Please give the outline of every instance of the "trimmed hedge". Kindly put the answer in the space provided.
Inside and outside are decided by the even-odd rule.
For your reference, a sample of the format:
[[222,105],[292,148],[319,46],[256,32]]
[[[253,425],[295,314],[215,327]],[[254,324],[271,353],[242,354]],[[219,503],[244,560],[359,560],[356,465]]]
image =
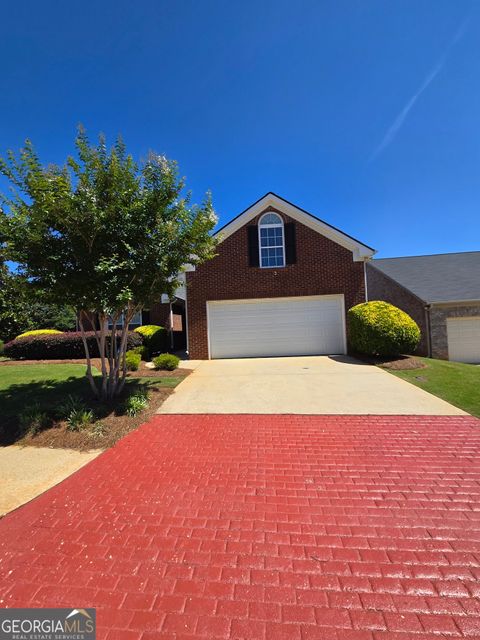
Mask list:
[[350,347],[354,351],[368,355],[381,356],[395,356],[414,353],[419,343],[421,335],[419,327],[409,315],[400,309],[384,301],[372,301],[354,306],[348,312],[349,334]]
[[35,330],[27,331],[17,336],[16,337],[15,339],[38,335],[57,335],[63,333],[63,332],[58,330],[52,329],[37,329],[39,330]]
[[135,332],[139,334],[143,337],[143,344],[147,347],[150,358],[159,353],[164,352],[168,349],[168,333],[165,328],[157,325],[143,325],[136,328]]
[[167,353],[163,353],[153,359],[154,368],[157,370],[166,370],[173,371],[178,367],[180,360],[177,356]]
[[[15,359],[26,359],[30,360],[43,359],[69,359],[84,358],[85,354],[81,332],[67,332],[53,335],[48,335],[30,336],[14,340],[4,345],[4,354],[10,358]],[[95,332],[86,332],[87,342],[91,357],[99,357],[99,353],[95,336]],[[142,345],[142,336],[132,331],[128,333],[127,342],[127,350],[134,348]]]

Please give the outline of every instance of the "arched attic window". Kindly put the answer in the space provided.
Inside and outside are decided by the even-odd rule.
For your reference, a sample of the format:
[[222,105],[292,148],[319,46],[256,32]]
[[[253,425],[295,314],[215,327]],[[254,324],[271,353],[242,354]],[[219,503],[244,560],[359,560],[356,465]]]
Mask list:
[[265,268],[280,267],[284,267],[286,263],[285,256],[285,243],[284,224],[282,218],[276,213],[270,212],[264,214],[260,219],[258,224],[259,244],[259,255],[260,267]]

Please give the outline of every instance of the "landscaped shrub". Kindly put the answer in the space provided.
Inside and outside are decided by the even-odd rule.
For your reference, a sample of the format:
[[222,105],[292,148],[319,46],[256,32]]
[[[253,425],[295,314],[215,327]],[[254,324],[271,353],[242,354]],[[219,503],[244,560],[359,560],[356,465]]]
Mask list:
[[144,390],[141,390],[134,393],[128,397],[124,404],[124,411],[128,416],[133,417],[137,415],[148,406],[149,399],[148,398],[148,392]]
[[[28,336],[23,338],[17,339],[5,344],[4,351],[4,355],[14,359],[70,359],[85,358],[85,353],[81,333],[79,332],[67,332],[53,335]],[[91,357],[99,357],[98,347],[95,336],[95,332],[86,332],[86,337]],[[127,342],[127,349],[132,349],[142,344],[142,335],[133,331],[128,333]]]
[[394,356],[414,353],[419,343],[421,334],[418,326],[408,314],[394,306],[384,301],[372,301],[354,306],[348,312],[349,334],[350,346],[353,351],[365,354],[379,356]]
[[93,411],[89,409],[85,408],[81,408],[72,412],[67,418],[67,430],[72,431],[78,431],[87,427],[94,421],[95,417]]
[[166,351],[168,347],[168,333],[165,328],[157,325],[144,325],[135,329],[135,332],[139,334],[143,337],[143,344],[148,348],[149,356],[151,358],[158,353]]
[[147,347],[145,345],[141,345],[131,350],[133,352],[140,355],[142,361],[148,361],[149,356],[149,352]]
[[152,359],[153,360],[154,368],[158,370],[168,370],[172,371],[176,369],[181,359],[172,354],[164,353]]
[[94,416],[93,411],[88,408],[80,397],[76,395],[68,395],[62,403],[56,407],[55,414],[61,419],[67,420],[67,430],[72,431],[78,431],[90,425],[94,420]]
[[128,350],[125,355],[125,363],[127,371],[137,371],[139,367],[141,362],[141,358],[140,354],[136,353],[132,350]]
[[3,340],[0,339],[0,356],[3,356],[4,354],[4,344]]
[[18,339],[31,336],[46,335],[57,335],[63,333],[63,332],[58,330],[52,329],[37,329],[39,330],[35,330],[27,331],[17,336],[15,339]]

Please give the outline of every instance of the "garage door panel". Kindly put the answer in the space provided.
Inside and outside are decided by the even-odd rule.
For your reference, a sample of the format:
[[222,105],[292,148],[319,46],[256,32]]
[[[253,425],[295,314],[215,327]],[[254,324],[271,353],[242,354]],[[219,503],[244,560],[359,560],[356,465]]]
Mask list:
[[454,361],[470,363],[480,363],[480,317],[467,317],[463,318],[447,318],[447,330],[449,359]]
[[327,353],[344,353],[345,349],[343,296],[308,297],[212,302],[207,303],[208,311],[210,354],[212,358],[277,356],[284,355],[303,355]]

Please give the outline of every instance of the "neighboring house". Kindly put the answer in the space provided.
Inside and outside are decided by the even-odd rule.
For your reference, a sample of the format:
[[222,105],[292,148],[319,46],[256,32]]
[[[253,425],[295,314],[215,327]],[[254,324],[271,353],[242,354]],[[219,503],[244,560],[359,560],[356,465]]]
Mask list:
[[412,316],[422,330],[422,342],[419,349],[419,353],[437,358],[454,360],[463,362],[480,363],[480,252],[467,252],[445,254],[379,259],[370,262],[367,268],[368,284],[368,296],[370,300],[378,299],[387,301],[402,309]]
[[365,301],[366,263],[375,253],[373,249],[273,193],[268,193],[217,232],[218,244],[216,257],[186,274],[187,340],[189,354],[192,359],[320,354],[345,354],[347,349],[346,311],[352,306]]

